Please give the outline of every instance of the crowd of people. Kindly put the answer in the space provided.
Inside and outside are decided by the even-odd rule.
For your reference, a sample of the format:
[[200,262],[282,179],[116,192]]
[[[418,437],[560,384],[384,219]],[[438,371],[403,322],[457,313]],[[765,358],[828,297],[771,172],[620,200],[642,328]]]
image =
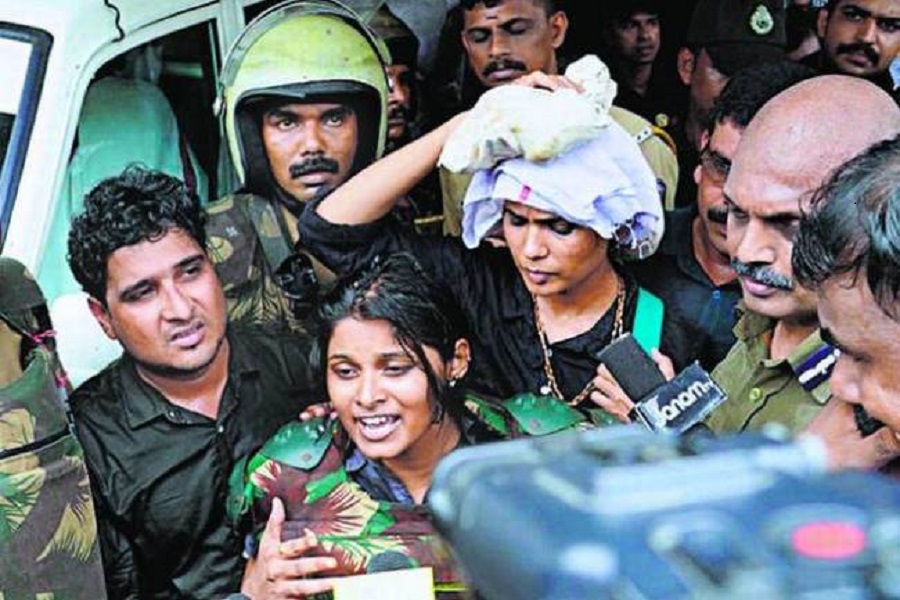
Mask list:
[[[331,0],[290,0],[248,24],[221,69],[224,131],[241,188],[205,207],[180,179],[135,164],[91,189],[68,231],[68,263],[104,333],[122,346],[123,356],[69,394],[72,419],[90,477],[107,592],[110,598],[304,598],[326,593],[346,575],[370,572],[389,553],[406,566],[430,566],[442,598],[459,594],[465,579],[430,522],[426,505],[433,471],[443,456],[464,445],[631,422],[638,398],[630,398],[596,355],[630,332],[668,377],[698,361],[729,397],[704,422],[715,434],[738,434],[774,423],[823,440],[832,467],[889,470],[900,453],[900,379],[892,351],[900,346],[900,109],[889,67],[900,51],[900,1],[697,0],[683,33],[670,3],[648,0],[603,1],[599,24],[569,18],[566,3],[552,0],[462,0],[445,18],[470,75],[457,79],[458,102],[430,106],[418,52],[424,43],[387,3],[368,19]],[[564,54],[568,32],[594,31],[601,62]]]

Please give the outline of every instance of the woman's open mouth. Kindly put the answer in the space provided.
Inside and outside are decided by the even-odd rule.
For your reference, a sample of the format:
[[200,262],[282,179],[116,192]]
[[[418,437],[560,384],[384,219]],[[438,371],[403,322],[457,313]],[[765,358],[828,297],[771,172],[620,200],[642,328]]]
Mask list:
[[400,423],[400,417],[396,415],[375,415],[364,417],[356,417],[357,428],[361,436],[368,441],[375,442],[384,440],[396,430]]

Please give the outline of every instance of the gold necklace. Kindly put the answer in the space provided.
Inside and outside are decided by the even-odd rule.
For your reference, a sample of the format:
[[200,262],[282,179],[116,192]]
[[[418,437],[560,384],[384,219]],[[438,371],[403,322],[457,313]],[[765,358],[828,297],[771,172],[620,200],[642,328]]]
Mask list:
[[[552,352],[550,348],[540,315],[536,296],[532,295],[535,322],[541,347],[543,369],[548,382],[538,390],[543,395],[551,395],[560,401],[570,406],[577,406],[594,390],[593,376],[581,391],[572,400],[566,401],[558,385],[551,361]],[[610,343],[619,338],[624,332],[625,287],[617,277],[617,291],[615,303],[615,317],[610,339]]]

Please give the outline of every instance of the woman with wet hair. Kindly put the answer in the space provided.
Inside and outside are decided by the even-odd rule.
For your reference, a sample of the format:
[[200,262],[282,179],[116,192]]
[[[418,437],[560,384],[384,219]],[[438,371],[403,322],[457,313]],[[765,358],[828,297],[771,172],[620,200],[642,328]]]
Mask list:
[[[243,472],[242,485],[231,505],[260,533],[273,511],[285,511],[281,539],[301,539],[309,559],[304,576],[326,577],[417,566],[432,566],[438,592],[458,588],[459,578],[422,505],[430,487],[432,474],[439,460],[458,447],[536,432],[543,433],[580,425],[585,419],[576,411],[547,398],[519,397],[496,406],[463,390],[471,356],[463,319],[451,296],[425,274],[412,255],[398,254],[376,260],[368,269],[338,285],[321,305],[317,363],[332,415],[286,424],[249,462]],[[335,560],[321,562],[323,555]]]

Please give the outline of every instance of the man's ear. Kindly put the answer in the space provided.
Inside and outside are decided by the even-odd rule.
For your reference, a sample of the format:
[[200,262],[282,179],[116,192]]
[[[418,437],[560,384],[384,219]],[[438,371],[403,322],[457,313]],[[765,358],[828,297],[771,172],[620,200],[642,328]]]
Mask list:
[[461,338],[455,342],[454,354],[450,361],[448,371],[448,379],[460,379],[464,377],[468,370],[471,359],[471,349],[468,340],[464,338]]
[[686,47],[683,47],[678,50],[676,66],[679,78],[685,86],[690,86],[693,74],[696,64],[696,57],[693,51]]
[[[708,144],[710,139],[710,135],[708,130],[704,129],[701,133],[700,138],[700,146],[701,151],[706,148]],[[702,167],[700,161],[698,163],[693,171],[693,177],[695,184],[700,185],[701,171]]]
[[554,49],[558,49],[564,43],[569,23],[567,15],[564,11],[558,11],[549,17],[549,26],[552,33],[552,40],[551,44]]
[[462,27],[460,33],[460,40],[466,54],[466,57],[470,64],[472,63],[469,58],[471,54],[470,49],[470,44],[468,39],[466,35],[465,27]]
[[817,35],[819,39],[824,39],[826,35],[828,26],[828,22],[830,15],[829,11],[826,9],[820,9],[818,15],[817,14],[816,29]]
[[107,309],[100,301],[93,297],[88,297],[87,302],[89,310],[96,320],[107,337],[114,341],[118,339],[111,324],[109,313]]

